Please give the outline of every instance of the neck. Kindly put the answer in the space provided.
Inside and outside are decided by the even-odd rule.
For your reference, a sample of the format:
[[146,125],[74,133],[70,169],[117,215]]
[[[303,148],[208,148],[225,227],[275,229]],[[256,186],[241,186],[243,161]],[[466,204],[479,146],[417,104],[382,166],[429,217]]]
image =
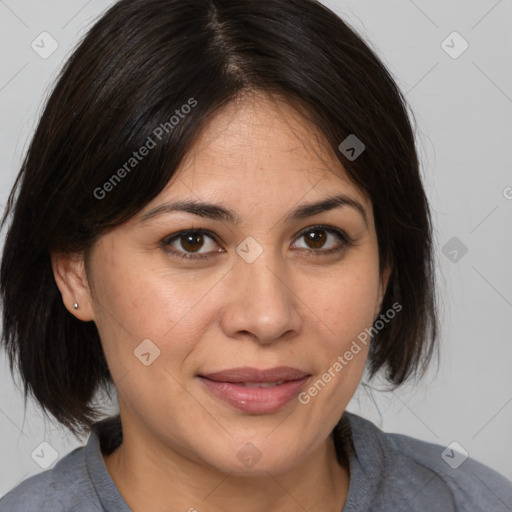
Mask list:
[[247,512],[265,512],[269,510],[277,512],[295,510],[321,510],[327,512],[340,512],[345,502],[349,484],[349,473],[347,465],[338,463],[332,434],[313,452],[295,467],[285,473],[275,474],[269,472],[248,476],[242,476],[223,473],[210,466],[194,460],[179,452],[145,436],[133,422],[123,422],[123,443],[113,453],[104,456],[105,463],[112,478],[124,499],[134,512],[145,511],[158,512],[207,510],[211,512],[224,512],[228,510],[243,510]]

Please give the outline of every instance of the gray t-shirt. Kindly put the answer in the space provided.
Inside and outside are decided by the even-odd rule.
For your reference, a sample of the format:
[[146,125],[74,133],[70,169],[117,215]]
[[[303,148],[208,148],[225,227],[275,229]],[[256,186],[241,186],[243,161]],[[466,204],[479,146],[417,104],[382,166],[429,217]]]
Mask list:
[[[347,499],[342,512],[438,512],[510,512],[512,508],[512,482],[486,466],[468,457],[455,469],[461,458],[453,451],[444,452],[446,447],[421,441],[404,435],[385,433],[369,421],[346,411],[333,433],[339,459],[347,457],[350,468],[350,481]],[[96,424],[85,447],[77,448],[57,463],[54,468],[25,480],[0,500],[0,512],[131,512],[129,508],[110,477],[101,454],[113,451],[122,441],[119,417]]]

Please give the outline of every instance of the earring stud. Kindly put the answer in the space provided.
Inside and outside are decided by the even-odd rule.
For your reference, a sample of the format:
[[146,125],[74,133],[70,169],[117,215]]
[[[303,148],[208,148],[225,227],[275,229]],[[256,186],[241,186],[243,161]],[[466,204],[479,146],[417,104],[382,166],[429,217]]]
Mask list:
[[78,303],[75,302],[73,306],[73,307],[76,311],[79,307]]

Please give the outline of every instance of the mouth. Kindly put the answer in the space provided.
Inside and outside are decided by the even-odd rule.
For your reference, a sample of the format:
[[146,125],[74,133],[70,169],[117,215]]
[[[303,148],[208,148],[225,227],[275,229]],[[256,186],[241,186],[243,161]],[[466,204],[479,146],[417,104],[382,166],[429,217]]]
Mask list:
[[278,411],[295,398],[311,375],[296,368],[282,366],[268,369],[261,369],[249,367],[239,367],[212,373],[202,374],[197,376],[210,393],[237,409],[250,414],[259,414],[272,413]]

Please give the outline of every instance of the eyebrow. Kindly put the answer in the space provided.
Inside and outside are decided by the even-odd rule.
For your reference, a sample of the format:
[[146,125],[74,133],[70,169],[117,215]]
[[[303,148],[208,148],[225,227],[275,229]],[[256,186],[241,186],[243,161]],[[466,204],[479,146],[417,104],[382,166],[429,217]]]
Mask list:
[[[188,199],[174,202],[167,202],[160,205],[151,210],[140,217],[139,222],[140,224],[163,214],[168,214],[176,212],[187,212],[203,218],[220,221],[225,221],[236,225],[240,223],[240,218],[236,212],[220,205]],[[363,218],[366,225],[368,225],[366,211],[360,202],[355,199],[343,194],[339,195],[331,196],[316,202],[302,204],[287,214],[284,220],[288,222],[305,218],[337,208],[347,206],[356,210]]]

